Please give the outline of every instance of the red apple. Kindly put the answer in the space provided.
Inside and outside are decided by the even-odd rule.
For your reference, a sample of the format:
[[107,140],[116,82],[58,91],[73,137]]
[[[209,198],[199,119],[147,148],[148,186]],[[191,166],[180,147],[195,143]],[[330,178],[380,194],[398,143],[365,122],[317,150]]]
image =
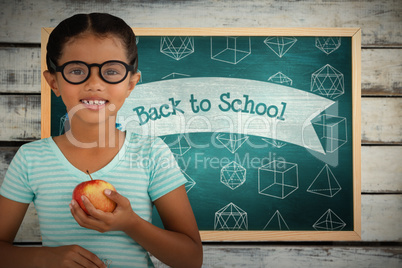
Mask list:
[[92,180],[86,181],[81,183],[76,186],[73,192],[73,199],[78,203],[85,213],[89,215],[89,214],[81,198],[82,195],[84,195],[88,198],[95,208],[99,209],[105,212],[111,212],[116,208],[116,203],[110,199],[104,194],[104,189],[108,189],[116,191],[113,185],[103,180],[93,180],[88,171],[87,172]]

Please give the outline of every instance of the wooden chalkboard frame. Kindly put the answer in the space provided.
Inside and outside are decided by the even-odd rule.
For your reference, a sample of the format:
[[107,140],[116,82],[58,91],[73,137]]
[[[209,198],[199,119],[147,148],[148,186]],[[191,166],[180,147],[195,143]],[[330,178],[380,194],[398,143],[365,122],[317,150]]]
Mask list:
[[[361,239],[361,29],[359,28],[133,28],[137,36],[272,36],[317,37],[333,36],[340,37],[350,37],[352,49],[351,55],[352,75],[352,113],[353,127],[352,131],[353,149],[353,212],[354,222],[353,231],[206,231],[200,230],[201,237],[204,242],[233,241],[355,241]],[[41,137],[45,138],[50,136],[51,112],[51,91],[45,80],[42,77],[41,86]],[[41,66],[42,72],[47,69],[45,57],[46,53],[46,45],[52,28],[41,28]]]

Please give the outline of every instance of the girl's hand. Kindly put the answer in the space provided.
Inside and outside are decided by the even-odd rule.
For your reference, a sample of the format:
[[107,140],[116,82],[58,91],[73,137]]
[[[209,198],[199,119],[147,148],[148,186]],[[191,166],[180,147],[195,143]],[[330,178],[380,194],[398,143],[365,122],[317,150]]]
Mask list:
[[70,205],[71,212],[73,216],[79,225],[83,227],[88,229],[92,229],[98,231],[102,233],[110,231],[124,231],[132,225],[132,221],[140,217],[132,210],[130,202],[128,199],[116,192],[106,189],[104,192],[110,199],[116,202],[117,206],[113,212],[104,212],[94,207],[87,197],[83,196],[82,197],[83,202],[90,215],[87,215],[81,208],[73,199]]
[[96,255],[85,249],[81,247],[76,245],[71,246],[51,247],[47,248],[46,265],[45,267],[69,267],[105,268],[107,267]]

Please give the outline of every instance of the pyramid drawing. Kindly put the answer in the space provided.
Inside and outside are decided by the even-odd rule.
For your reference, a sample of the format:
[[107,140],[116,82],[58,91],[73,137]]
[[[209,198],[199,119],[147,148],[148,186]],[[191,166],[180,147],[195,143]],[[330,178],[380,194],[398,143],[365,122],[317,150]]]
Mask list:
[[263,230],[290,230],[288,226],[282,216],[278,210],[277,210],[265,226]]
[[163,80],[168,79],[172,79],[181,78],[190,77],[190,75],[180,73],[176,73],[174,72],[161,78]]
[[346,225],[331,209],[329,209],[314,223],[313,228],[317,230],[336,231],[342,230]]
[[321,170],[316,177],[307,190],[307,192],[308,192],[329,197],[333,197],[334,196],[342,189],[338,182],[336,178],[327,164],[321,169]]
[[288,51],[297,41],[298,40],[294,37],[267,37],[264,41],[265,45],[266,45],[276,54],[281,58],[285,55]]
[[226,149],[228,149],[231,153],[235,153],[243,144],[245,142],[248,140],[248,136],[246,136],[239,134],[234,134],[232,133],[228,134],[222,133],[217,136],[217,140],[223,145],[224,145]]
[[164,140],[164,141],[170,148],[173,154],[177,155],[182,156],[191,149],[191,146],[188,141],[186,137],[182,135],[177,136],[173,135],[171,136],[167,136]]
[[291,86],[292,84],[292,79],[291,79],[287,76],[280,72],[277,72],[277,73],[268,78],[268,81],[279,84],[282,84]]
[[274,147],[279,148],[281,148],[286,145],[286,143],[278,140],[273,140],[262,138],[262,140],[269,144],[270,144]]

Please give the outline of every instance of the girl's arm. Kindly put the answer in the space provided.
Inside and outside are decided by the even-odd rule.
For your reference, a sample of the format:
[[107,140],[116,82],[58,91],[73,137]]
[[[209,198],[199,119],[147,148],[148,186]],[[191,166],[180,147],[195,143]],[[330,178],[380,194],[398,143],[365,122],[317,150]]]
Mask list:
[[19,247],[13,246],[13,242],[16,235],[27,210],[29,204],[21,203],[13,201],[0,195],[0,267],[11,267],[15,268],[22,267],[84,267],[106,267],[100,259],[90,252],[78,246],[68,246],[55,248],[37,247]]
[[95,209],[88,199],[83,198],[85,205],[91,216],[86,215],[76,202],[72,202],[72,214],[81,226],[103,232],[115,230],[119,230],[123,231],[154,256],[166,264],[172,267],[201,267],[203,255],[202,250],[202,245],[197,225],[184,186],[182,186],[158,199],[154,202],[165,228],[161,229],[142,219],[132,210],[129,200],[116,192],[106,190],[105,193],[118,204],[113,213],[108,213]]

